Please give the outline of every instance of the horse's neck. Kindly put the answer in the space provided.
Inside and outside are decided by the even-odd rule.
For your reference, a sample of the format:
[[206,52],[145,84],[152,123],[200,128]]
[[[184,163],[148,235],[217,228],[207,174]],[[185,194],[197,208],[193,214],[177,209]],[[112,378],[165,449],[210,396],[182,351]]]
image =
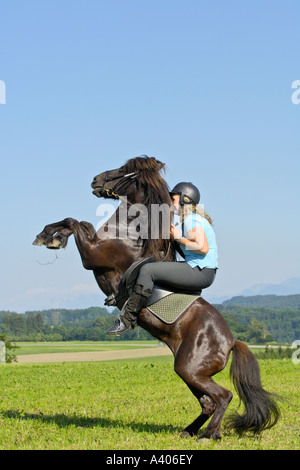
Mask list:
[[108,267],[102,266],[94,270],[94,276],[101,290],[107,295],[117,292],[120,281],[123,275],[132,263],[141,256],[142,244],[137,235],[127,233],[132,218],[128,217],[128,204],[122,201],[120,205],[117,209],[111,216],[108,221],[101,226],[97,232],[97,237],[104,242],[103,247],[106,245],[106,249],[110,255],[107,261]]
[[[116,261],[115,267],[104,272],[95,270],[94,274],[98,284],[103,291],[108,295],[118,292],[118,286],[122,277],[131,264],[139,258],[153,254],[158,256],[158,253],[150,250],[145,253],[145,244],[146,240],[141,239],[137,226],[143,224],[142,218],[137,215],[138,207],[134,208],[134,203],[122,200],[120,205],[108,221],[98,230],[97,234],[100,239],[107,240],[111,240],[111,247],[112,255],[117,252],[119,256],[113,256]],[[165,243],[165,261],[172,261],[174,257],[173,243]]]
[[173,241],[169,238],[165,239],[166,229],[169,235],[170,226],[169,212],[168,215],[168,222],[163,218],[164,223],[168,223],[169,225],[163,231],[163,227],[158,227],[159,233],[154,230],[156,237],[151,241],[152,231],[151,223],[152,224],[160,226],[160,222],[155,219],[152,222],[152,209],[144,206],[141,201],[142,201],[146,198],[140,197],[137,201],[133,202],[121,203],[116,212],[116,218],[117,222],[116,231],[118,232],[120,240],[126,234],[128,238],[126,243],[131,246],[132,250],[135,250],[136,254],[135,258],[144,257],[154,255],[159,260],[163,252],[164,261],[174,261],[175,257],[175,247]]

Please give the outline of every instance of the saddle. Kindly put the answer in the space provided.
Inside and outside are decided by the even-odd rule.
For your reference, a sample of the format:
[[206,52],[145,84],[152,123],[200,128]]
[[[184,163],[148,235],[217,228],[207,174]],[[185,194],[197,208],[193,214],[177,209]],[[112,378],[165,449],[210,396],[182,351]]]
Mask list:
[[[156,261],[154,254],[147,257],[139,260],[138,260],[131,265],[126,271],[123,276],[119,286],[119,290],[117,294],[113,294],[105,299],[105,305],[110,306],[117,306],[120,310],[132,292],[137,278],[141,268],[144,264],[154,262]],[[152,293],[148,300],[146,307],[149,307],[172,294],[178,294],[191,295],[194,297],[200,297],[202,290],[193,291],[189,291],[181,289],[176,289],[168,287],[158,285],[154,285]]]

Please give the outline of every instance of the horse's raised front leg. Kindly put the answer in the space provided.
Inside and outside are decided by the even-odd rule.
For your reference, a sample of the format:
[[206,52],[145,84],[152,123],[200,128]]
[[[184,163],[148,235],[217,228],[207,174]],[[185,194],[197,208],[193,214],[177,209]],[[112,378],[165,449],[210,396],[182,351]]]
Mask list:
[[65,248],[67,245],[68,239],[72,232],[70,229],[66,229],[57,230],[55,234],[56,235],[46,235],[42,232],[38,235],[37,236],[33,243],[33,245],[40,246],[45,245],[47,248],[52,249],[56,249]]
[[91,269],[90,264],[90,252],[93,244],[95,244],[93,240],[96,234],[94,227],[89,222],[79,222],[76,220],[71,218],[67,218],[63,220],[52,224],[46,225],[41,233],[37,235],[36,239],[34,240],[33,245],[40,246],[44,245],[48,248],[53,249],[57,249],[66,247],[69,236],[73,234],[84,265],[87,269]]
[[117,240],[102,240],[98,237],[94,228],[89,222],[79,222],[75,219],[67,218],[59,222],[47,225],[40,234],[38,234],[33,244],[39,246],[44,245],[48,248],[56,248],[65,247],[69,236],[73,234],[84,268],[90,270],[107,271],[115,268],[116,263],[121,264],[124,257],[125,262],[128,255],[125,244]]
[[34,239],[33,245],[40,246],[44,245],[48,248],[54,249],[58,249],[61,247],[65,247],[67,243],[68,237],[72,234],[72,230],[68,226],[65,221],[65,220],[52,224],[46,225],[42,232],[37,235],[35,241]]
[[[47,244],[47,248],[54,249],[61,248],[65,248],[67,245],[69,236],[73,234],[73,230],[70,228],[65,228],[63,229],[58,231],[53,238],[52,242],[51,242]],[[92,240],[96,234],[96,232],[92,224],[89,223],[84,221],[80,221],[78,226],[84,230],[84,238],[87,234],[90,240]],[[76,235],[74,234],[75,235],[75,239],[76,239]]]
[[33,243],[33,245],[40,246],[44,245],[48,248],[64,248],[67,244],[68,237],[72,234],[76,235],[73,230],[75,227],[83,229],[84,236],[88,236],[91,240],[95,236],[96,232],[92,224],[84,221],[78,222],[74,219],[68,218],[59,222],[51,224],[46,225],[42,232],[36,236],[36,238]]

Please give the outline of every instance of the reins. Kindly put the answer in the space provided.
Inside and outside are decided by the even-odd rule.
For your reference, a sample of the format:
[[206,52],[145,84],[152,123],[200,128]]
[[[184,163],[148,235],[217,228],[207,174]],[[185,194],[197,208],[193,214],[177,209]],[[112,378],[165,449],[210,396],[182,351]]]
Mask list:
[[[104,179],[103,184],[100,190],[101,193],[105,193],[107,198],[108,197],[118,199],[120,197],[116,190],[125,189],[134,181],[138,174],[134,172],[126,174],[121,176],[119,175],[108,178],[107,175],[107,170],[104,175]],[[112,181],[116,180],[116,178],[120,180],[111,188],[105,188],[105,184]]]

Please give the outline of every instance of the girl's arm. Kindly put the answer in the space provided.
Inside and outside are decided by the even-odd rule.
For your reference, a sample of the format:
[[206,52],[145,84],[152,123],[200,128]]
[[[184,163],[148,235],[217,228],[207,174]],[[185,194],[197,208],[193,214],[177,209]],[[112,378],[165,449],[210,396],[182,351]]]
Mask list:
[[171,225],[171,236],[180,244],[184,246],[189,250],[195,251],[196,253],[203,254],[208,254],[209,248],[206,236],[202,227],[197,227],[191,230],[187,233],[187,237],[181,237],[180,233],[177,228],[173,225]]

